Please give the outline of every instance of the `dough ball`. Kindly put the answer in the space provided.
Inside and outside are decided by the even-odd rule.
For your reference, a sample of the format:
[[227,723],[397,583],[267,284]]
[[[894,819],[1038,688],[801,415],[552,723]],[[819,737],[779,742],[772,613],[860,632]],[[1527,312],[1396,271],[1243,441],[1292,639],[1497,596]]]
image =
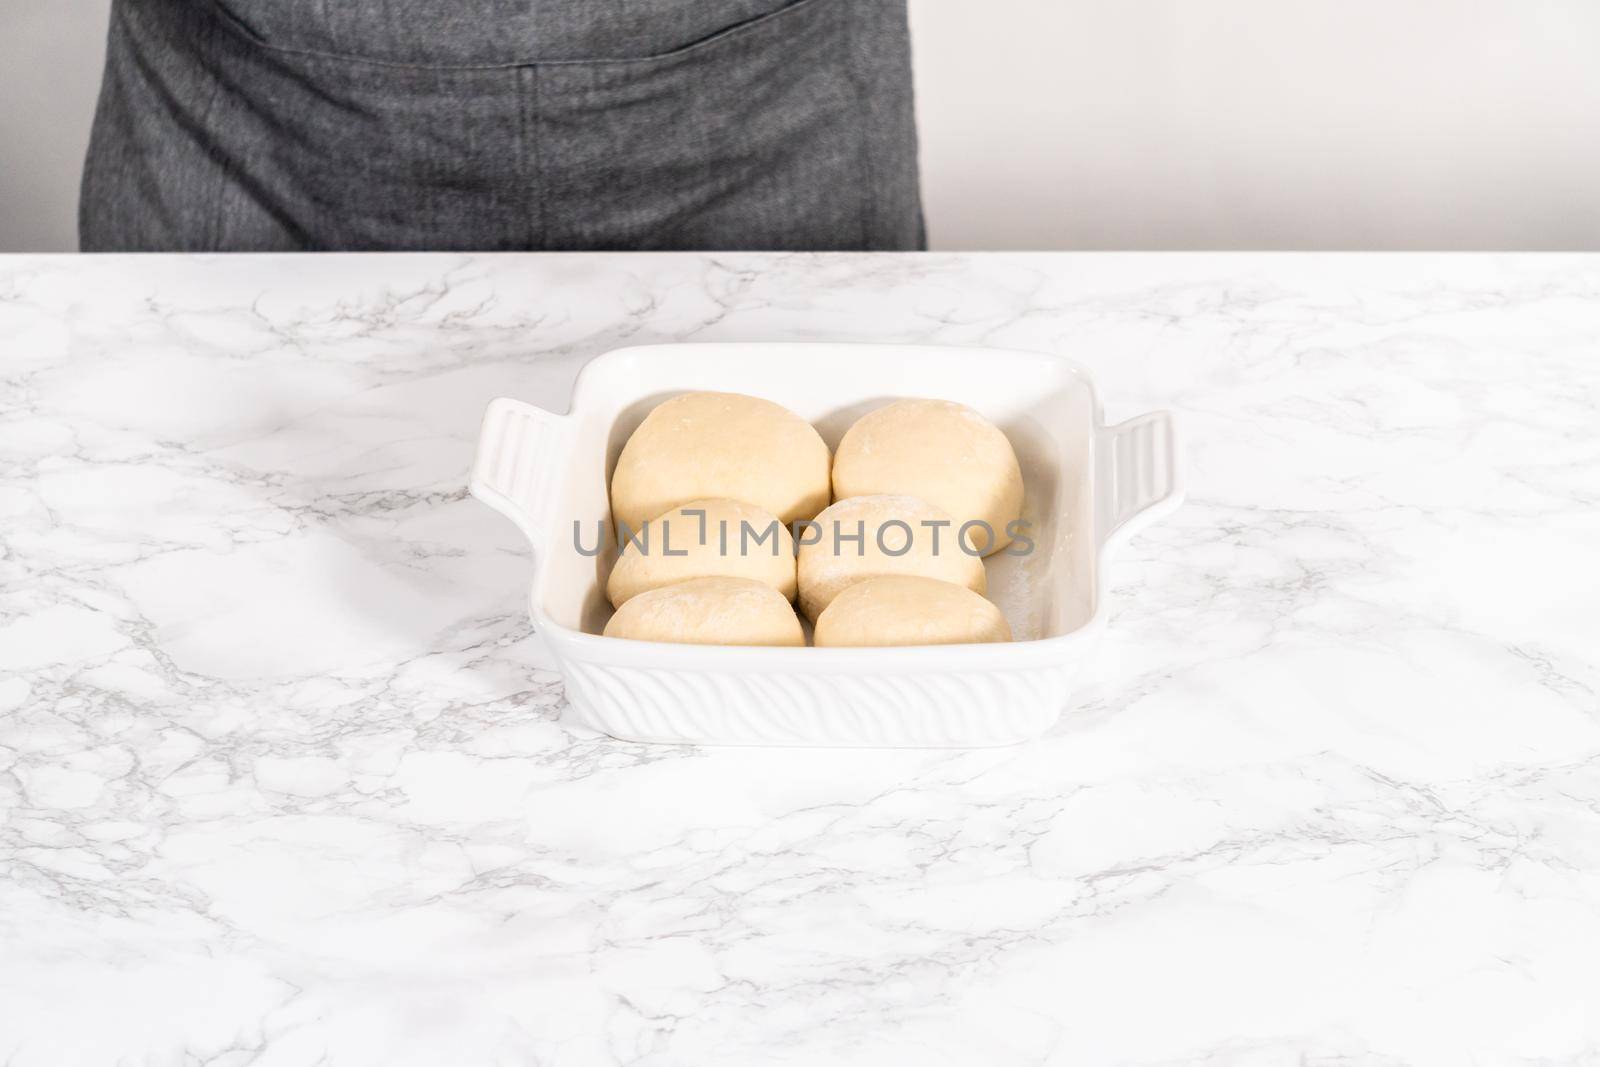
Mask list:
[[811,425],[778,404],[758,398],[730,393],[698,392],[673,397],[653,409],[625,444],[612,477],[611,500],[614,522],[636,532],[649,520],[687,502],[709,498],[733,499],[760,506],[788,525],[798,519],[810,519],[830,501],[830,455],[826,444]]
[[605,627],[604,636],[636,640],[711,645],[805,646],[801,625],[786,597],[767,584],[744,578],[708,577],[699,578],[637,594],[619,608]]
[[903,399],[862,416],[843,436],[833,463],[833,493],[837,499],[888,493],[916,496],[946,511],[960,525],[979,519],[995,532],[992,545],[981,526],[969,530],[969,543],[987,555],[1002,549],[1013,540],[1006,532],[1007,524],[1019,518],[1023,499],[1022,475],[1014,450],[1003,432],[973,409],[957,403],[928,399]]
[[920,499],[898,495],[879,495],[840,500],[815,517],[818,529],[801,528],[797,572],[801,609],[813,622],[837,595],[856,582],[884,575],[909,574],[950,581],[981,594],[987,589],[983,560],[963,550],[956,540],[956,527],[950,515]]
[[998,607],[966,587],[925,577],[909,576],[886,576],[859,582],[840,593],[816,621],[814,638],[817,646],[890,646],[1009,642],[1012,636],[1007,622]]
[[642,592],[697,578],[720,577],[748,578],[770,586],[792,601],[796,593],[796,567],[791,533],[769,511],[733,500],[710,499],[691,502],[648,521],[640,532],[627,540],[607,582],[607,597],[617,608]]

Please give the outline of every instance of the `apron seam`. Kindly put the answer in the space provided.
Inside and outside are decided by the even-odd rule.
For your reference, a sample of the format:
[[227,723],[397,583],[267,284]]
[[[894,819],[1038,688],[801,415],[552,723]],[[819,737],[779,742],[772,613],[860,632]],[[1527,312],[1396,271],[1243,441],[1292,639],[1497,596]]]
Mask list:
[[545,153],[539,136],[540,118],[543,112],[542,85],[542,73],[540,65],[534,65],[530,68],[532,73],[533,105],[530,112],[533,132],[534,163],[533,188],[535,208],[536,231],[532,236],[531,245],[543,251],[548,249],[549,239],[546,211]]
[[[213,180],[210,246],[213,250],[222,250],[223,238],[226,196],[229,186],[227,180]],[[222,95],[222,82],[220,78],[214,78],[211,96],[207,104],[202,123],[205,127],[210,128],[217,111]],[[227,177],[228,165],[224,159],[216,159],[217,165],[223,175]]]
[[873,208],[875,195],[870,114],[873,104],[868,93],[858,65],[859,53],[855,47],[856,29],[854,17],[856,13],[855,0],[849,0],[843,4],[835,3],[834,11],[844,10],[842,30],[847,44],[846,66],[847,74],[856,95],[858,112],[855,124],[858,132],[859,164],[862,179],[858,213],[861,230],[861,249],[873,250],[872,234]]
[[521,226],[521,243],[523,248],[530,250],[535,248],[541,227],[536,220],[542,213],[542,205],[536,199],[543,194],[535,189],[543,184],[539,181],[540,153],[536,138],[537,83],[538,79],[537,69],[532,66],[520,66],[514,70],[514,85],[518,108],[517,137],[518,158],[517,173],[520,186],[518,201]]
[[[227,160],[200,142],[200,132],[213,128],[213,121],[223,94],[223,82],[215,72],[210,71],[211,89],[202,112],[190,124],[174,117],[174,122],[194,141],[201,154],[216,168],[209,182],[210,203],[205,215],[205,234],[201,251],[221,251],[226,197],[231,177]],[[144,25],[135,30],[132,22],[131,5],[117,3],[112,6],[111,18],[120,20],[123,38],[130,40],[138,33],[148,29]],[[132,60],[141,77],[160,83],[165,79],[152,68],[144,52],[136,52]],[[214,51],[219,37],[214,35],[206,44],[207,52]],[[163,96],[170,96],[163,83],[160,90]],[[218,34],[217,27],[211,26],[210,33]]]

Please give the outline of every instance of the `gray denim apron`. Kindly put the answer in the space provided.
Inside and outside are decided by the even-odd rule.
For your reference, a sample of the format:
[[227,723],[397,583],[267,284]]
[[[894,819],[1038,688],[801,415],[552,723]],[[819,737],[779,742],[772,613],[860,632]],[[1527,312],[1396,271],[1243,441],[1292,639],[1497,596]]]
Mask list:
[[79,238],[83,250],[522,249],[917,249],[923,247],[905,0],[115,0],[105,75],[83,178]]

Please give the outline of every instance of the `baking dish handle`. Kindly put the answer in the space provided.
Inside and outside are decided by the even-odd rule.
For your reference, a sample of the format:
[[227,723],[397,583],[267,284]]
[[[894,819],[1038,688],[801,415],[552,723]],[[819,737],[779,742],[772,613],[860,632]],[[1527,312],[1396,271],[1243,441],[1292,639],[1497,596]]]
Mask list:
[[489,404],[482,425],[470,483],[471,494],[511,519],[522,531],[536,552],[542,550],[545,533],[538,519],[553,475],[564,461],[562,455],[567,418],[523,402],[500,397]]
[[1152,412],[1099,430],[1096,490],[1097,538],[1103,544],[1114,537],[1126,537],[1149,521],[1175,508],[1181,502],[1182,490],[1173,417],[1169,412]]

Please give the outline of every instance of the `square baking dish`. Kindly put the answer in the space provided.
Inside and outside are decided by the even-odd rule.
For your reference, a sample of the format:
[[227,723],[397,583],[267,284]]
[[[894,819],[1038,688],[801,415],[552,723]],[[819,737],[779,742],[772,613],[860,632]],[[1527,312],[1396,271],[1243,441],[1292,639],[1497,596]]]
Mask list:
[[[574,714],[586,724],[618,738],[644,742],[749,745],[970,747],[1014,744],[1050,728],[1070,702],[1074,679],[1105,614],[1101,574],[1108,548],[1119,538],[1178,505],[1182,497],[1171,416],[1157,411],[1108,428],[1088,374],[1054,355],[989,349],[903,345],[804,343],[662,344],[614,350],[590,361],[576,378],[570,412],[562,416],[514,399],[496,399],[486,410],[471,481],[471,493],[515,522],[530,542],[534,565],[529,613],[560,667]],[[929,397],[959,401],[983,413],[1008,435],[1019,458],[1026,492],[1023,515],[1035,546],[1031,554],[987,558],[989,594],[1006,615],[1016,638],[1012,643],[878,648],[782,648],[687,645],[623,640],[599,635],[612,612],[602,590],[617,555],[609,521],[608,479],[627,438],[655,405],[677,393],[701,390],[743,393],[773,400],[812,422],[832,449],[857,417],[898,397]],[[607,531],[602,552],[592,554],[601,526]]]

